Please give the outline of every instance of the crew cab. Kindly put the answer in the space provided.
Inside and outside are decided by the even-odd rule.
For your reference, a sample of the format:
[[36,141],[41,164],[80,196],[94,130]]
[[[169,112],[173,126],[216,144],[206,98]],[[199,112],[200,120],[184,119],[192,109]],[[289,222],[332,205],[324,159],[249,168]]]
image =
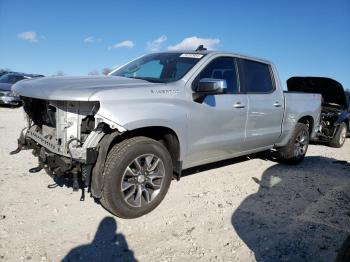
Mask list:
[[29,171],[36,172],[43,168],[52,176],[63,176],[73,179],[73,189],[78,189],[80,180],[84,182],[93,197],[114,215],[125,218],[134,218],[146,214],[160,204],[167,192],[173,178],[180,179],[182,170],[200,165],[266,150],[276,150],[280,161],[289,164],[299,164],[306,154],[310,137],[315,137],[319,129],[321,98],[320,94],[301,94],[283,91],[275,66],[269,61],[228,52],[208,51],[199,47],[196,51],[179,51],[148,54],[136,59],[105,76],[71,77],[49,77],[21,81],[12,89],[21,96],[28,119],[28,125],[19,138],[16,153],[23,149],[32,149],[39,162],[39,166]]

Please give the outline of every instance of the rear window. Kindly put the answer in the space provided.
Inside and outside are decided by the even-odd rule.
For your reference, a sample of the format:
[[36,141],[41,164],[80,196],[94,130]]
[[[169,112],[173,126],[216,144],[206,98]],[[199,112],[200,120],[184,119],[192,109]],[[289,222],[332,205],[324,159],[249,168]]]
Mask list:
[[271,75],[271,70],[270,65],[258,62],[245,59],[239,59],[239,65],[240,85],[241,89],[239,90],[243,93],[268,93],[273,91],[274,87]]

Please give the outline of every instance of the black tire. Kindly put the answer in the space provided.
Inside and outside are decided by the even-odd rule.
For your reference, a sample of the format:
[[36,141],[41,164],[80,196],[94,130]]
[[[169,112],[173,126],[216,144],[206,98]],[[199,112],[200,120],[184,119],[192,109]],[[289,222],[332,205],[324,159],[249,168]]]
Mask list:
[[341,123],[338,127],[334,137],[333,138],[329,143],[329,146],[336,148],[339,148],[343,146],[345,142],[347,134],[347,127],[346,123]]
[[[301,123],[297,123],[295,127],[295,129],[291,138],[287,145],[278,149],[278,156],[279,160],[283,163],[294,165],[298,164],[303,161],[304,158],[308,148],[309,142],[309,132],[308,128],[305,124]],[[298,140],[302,135],[305,139],[302,143],[298,142]],[[301,149],[302,145],[304,147]],[[299,146],[299,150],[298,152],[298,148]]]
[[345,240],[340,249],[336,258],[335,262],[349,262],[350,260],[350,236],[348,236]]
[[[170,185],[172,178],[173,170],[171,157],[164,145],[157,141],[146,137],[134,137],[123,141],[118,144],[114,145],[108,154],[103,174],[104,178],[103,192],[100,201],[103,207],[116,216],[123,218],[137,218],[150,212],[157,207],[164,198]],[[149,157],[153,155],[156,160],[158,173],[162,171],[163,177],[156,179],[161,180],[160,185],[155,185],[160,188],[156,190],[150,186],[148,178],[152,175],[144,173],[143,178],[142,190],[140,190],[141,186],[139,179],[141,172],[146,172],[151,163],[148,163],[148,167],[145,158],[141,171],[134,170],[127,175],[130,178],[126,179],[127,168],[144,156]],[[141,198],[139,202],[140,206],[132,206],[129,202],[136,201],[136,191],[134,196],[124,199],[127,190],[122,191],[122,182],[128,184],[130,191],[134,190],[138,190],[142,192],[137,199]],[[146,188],[150,191],[157,192],[150,195],[148,191],[144,192]],[[147,200],[144,194],[148,195]],[[135,175],[136,171],[139,175]],[[132,183],[128,181],[132,179]],[[152,199],[148,204],[149,199]],[[161,163],[161,169],[159,166]],[[129,174],[134,174],[131,176]]]

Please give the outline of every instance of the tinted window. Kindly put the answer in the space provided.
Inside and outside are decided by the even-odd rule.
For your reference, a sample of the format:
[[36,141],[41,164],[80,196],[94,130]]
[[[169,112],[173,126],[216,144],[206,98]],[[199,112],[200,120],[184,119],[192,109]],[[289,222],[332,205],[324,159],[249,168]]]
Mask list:
[[238,91],[237,78],[236,74],[234,58],[230,57],[221,57],[215,59],[208,64],[205,68],[199,75],[198,81],[201,79],[205,78],[220,79],[226,80],[227,88],[228,89],[223,92],[226,93],[237,93]]
[[147,81],[163,83],[164,82],[170,82],[178,80],[184,76],[205,54],[189,53],[156,53],[154,54],[146,55],[136,60],[131,62],[117,70],[111,75],[117,76],[142,79]]
[[17,82],[24,79],[24,77],[22,76],[16,76],[14,80],[16,82]]
[[192,63],[189,63],[185,61],[183,62],[178,62],[176,65],[176,69],[175,78],[178,79],[182,77],[180,76],[182,76],[192,67]]
[[266,64],[248,60],[240,59],[239,62],[239,71],[241,87],[241,92],[246,93],[266,93],[270,92],[274,89],[272,80],[271,75],[270,66]]
[[23,78],[22,76],[19,76],[11,74],[6,74],[0,77],[0,83],[6,83],[13,84],[20,80],[24,79]]

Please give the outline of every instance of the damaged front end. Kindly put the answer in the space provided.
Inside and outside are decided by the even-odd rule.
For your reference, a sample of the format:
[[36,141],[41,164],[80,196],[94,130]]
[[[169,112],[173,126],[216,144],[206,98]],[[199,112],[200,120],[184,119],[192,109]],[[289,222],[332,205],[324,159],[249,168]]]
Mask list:
[[321,119],[320,128],[321,126],[319,137],[319,139],[324,141],[328,141],[332,140],[335,135],[340,124],[346,120],[348,116],[348,112],[344,112],[340,109],[334,106],[323,106],[322,108]]
[[52,177],[67,177],[73,180],[73,190],[79,190],[79,181],[80,179],[87,188],[90,184],[92,170],[97,160],[99,143],[104,136],[110,132],[110,128],[96,114],[99,109],[99,103],[86,101],[82,102],[74,101],[54,101],[22,97],[24,110],[27,118],[27,127],[22,130],[18,143],[18,147],[12,154],[18,153],[21,149],[32,149],[33,155],[38,158],[38,167],[32,168],[29,172],[37,172],[43,169]]
[[346,97],[346,94],[342,85],[334,79],[322,77],[290,77],[287,81],[288,90],[294,92],[317,93],[322,95],[322,105],[320,127],[318,135],[318,140],[326,142],[332,141],[335,137],[342,123],[345,123],[348,128],[350,117],[349,104]]

